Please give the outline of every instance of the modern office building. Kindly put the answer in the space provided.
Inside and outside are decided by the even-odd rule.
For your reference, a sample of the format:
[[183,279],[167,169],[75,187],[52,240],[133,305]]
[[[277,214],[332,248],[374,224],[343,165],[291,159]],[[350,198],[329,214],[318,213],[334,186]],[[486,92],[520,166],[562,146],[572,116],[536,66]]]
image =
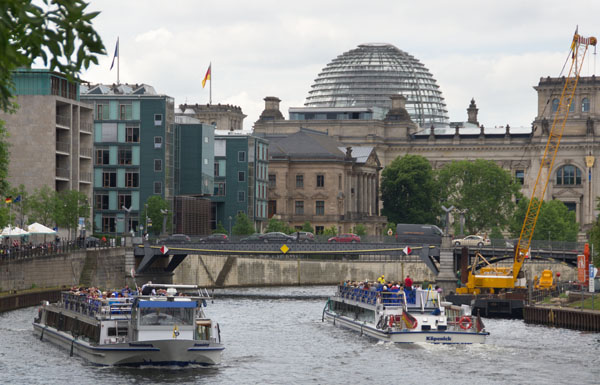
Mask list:
[[7,140],[10,146],[10,163],[8,169],[8,181],[14,188],[22,184],[29,193],[32,193],[46,185],[58,192],[72,190],[80,191],[86,195],[91,205],[92,200],[93,142],[93,126],[92,107],[80,99],[80,83],[70,81],[62,74],[41,69],[18,69],[13,74],[17,109],[14,114],[0,112],[0,120],[4,121],[8,135]]
[[214,158],[214,193],[212,197],[212,229],[216,228],[219,222],[228,230],[235,225],[235,219],[238,213],[245,213],[259,231],[265,228],[268,211],[267,205],[268,187],[268,164],[269,148],[267,140],[251,135],[235,132],[220,131],[215,135]]
[[173,146],[174,112],[174,101],[171,97],[157,93],[152,86],[144,84],[130,84],[108,85],[99,84],[82,87],[81,99],[93,106],[94,120],[94,233],[120,234],[139,229],[139,225],[145,226],[145,219],[141,219],[140,215],[148,198],[154,195],[159,195],[165,199],[172,209],[174,190],[174,150]]

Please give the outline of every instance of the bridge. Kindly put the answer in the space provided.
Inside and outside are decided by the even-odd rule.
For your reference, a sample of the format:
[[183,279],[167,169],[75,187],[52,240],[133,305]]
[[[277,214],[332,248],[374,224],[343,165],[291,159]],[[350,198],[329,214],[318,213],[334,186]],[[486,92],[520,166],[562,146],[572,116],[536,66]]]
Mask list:
[[[293,242],[281,243],[246,243],[238,242],[216,243],[200,243],[202,242],[151,244],[147,241],[142,243],[142,238],[134,239],[134,255],[136,259],[136,274],[144,276],[170,276],[188,255],[221,255],[225,257],[242,256],[262,258],[293,259],[380,261],[396,261],[420,259],[436,276],[439,272],[440,250],[439,245],[416,243],[406,244],[387,241],[352,243],[328,243],[324,242],[304,243]],[[531,259],[565,263],[571,266],[577,266],[577,255],[582,253],[583,244],[547,242],[532,245],[540,247],[531,251]],[[492,246],[480,247],[454,247],[454,271],[459,271],[461,258],[468,257],[470,265],[477,251],[491,263],[514,259],[514,249],[503,242],[504,247]],[[408,256],[403,251],[407,245],[412,250]]]

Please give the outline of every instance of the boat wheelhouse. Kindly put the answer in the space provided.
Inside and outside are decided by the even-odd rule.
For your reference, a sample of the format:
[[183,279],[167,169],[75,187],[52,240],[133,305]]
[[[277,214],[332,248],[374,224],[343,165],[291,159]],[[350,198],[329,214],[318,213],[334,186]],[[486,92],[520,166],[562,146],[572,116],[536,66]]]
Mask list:
[[335,295],[329,298],[323,311],[323,318],[332,321],[334,325],[339,325],[384,341],[402,343],[417,343],[422,342],[448,344],[461,344],[484,343],[485,337],[489,334],[485,329],[480,317],[472,317],[469,306],[464,305],[459,307],[441,301],[440,295],[436,290],[416,288],[411,290],[393,292],[389,291],[378,291],[373,288],[367,289],[345,286],[339,286]]
[[71,355],[76,354],[100,365],[212,365],[221,363],[222,347],[219,324],[206,316],[204,309],[209,298],[207,290],[200,290],[196,285],[147,285],[154,289],[166,291],[166,295],[138,295],[130,297],[99,299],[69,292],[63,292],[60,300],[57,304],[43,303],[33,324],[34,333],[42,341],[47,340],[69,350]]

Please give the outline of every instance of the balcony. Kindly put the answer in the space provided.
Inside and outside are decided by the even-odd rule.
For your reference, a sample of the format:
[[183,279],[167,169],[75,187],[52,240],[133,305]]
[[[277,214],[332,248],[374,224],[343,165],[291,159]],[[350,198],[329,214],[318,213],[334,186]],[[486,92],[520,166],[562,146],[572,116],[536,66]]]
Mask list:
[[68,128],[70,128],[71,122],[70,116],[66,115],[56,115],[56,123],[58,126],[62,126]]
[[93,132],[93,124],[91,123],[80,123],[80,133],[92,134]]
[[69,180],[70,178],[70,169],[57,167],[56,170],[56,178],[58,179]]
[[92,173],[90,172],[80,172],[80,176],[79,179],[80,183],[91,183],[92,181]]
[[90,159],[92,158],[93,150],[92,148],[88,147],[81,147],[80,150],[80,156],[83,157]]
[[57,153],[61,153],[65,155],[69,155],[70,153],[70,143],[66,141],[57,141],[56,144],[56,151]]

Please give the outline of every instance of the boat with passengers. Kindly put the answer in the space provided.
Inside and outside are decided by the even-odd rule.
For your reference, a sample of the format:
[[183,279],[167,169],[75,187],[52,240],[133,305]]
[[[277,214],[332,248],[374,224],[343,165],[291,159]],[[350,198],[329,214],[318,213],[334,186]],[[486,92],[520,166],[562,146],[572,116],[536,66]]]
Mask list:
[[483,322],[479,316],[474,317],[469,306],[465,305],[459,307],[443,301],[437,290],[417,288],[395,291],[379,291],[373,287],[366,288],[339,285],[336,294],[329,298],[323,311],[323,320],[332,321],[334,325],[339,325],[383,341],[399,343],[471,344],[476,343],[484,343],[487,335]]
[[87,359],[95,364],[132,366],[145,365],[211,365],[220,364],[223,347],[218,323],[207,317],[204,310],[210,297],[207,291],[195,285],[170,285],[148,284],[141,293],[123,297],[99,298],[86,294],[66,291],[61,293],[61,299],[56,303],[43,302],[38,314],[33,323],[34,334],[42,341],[48,341],[69,350],[71,355],[76,354]]

